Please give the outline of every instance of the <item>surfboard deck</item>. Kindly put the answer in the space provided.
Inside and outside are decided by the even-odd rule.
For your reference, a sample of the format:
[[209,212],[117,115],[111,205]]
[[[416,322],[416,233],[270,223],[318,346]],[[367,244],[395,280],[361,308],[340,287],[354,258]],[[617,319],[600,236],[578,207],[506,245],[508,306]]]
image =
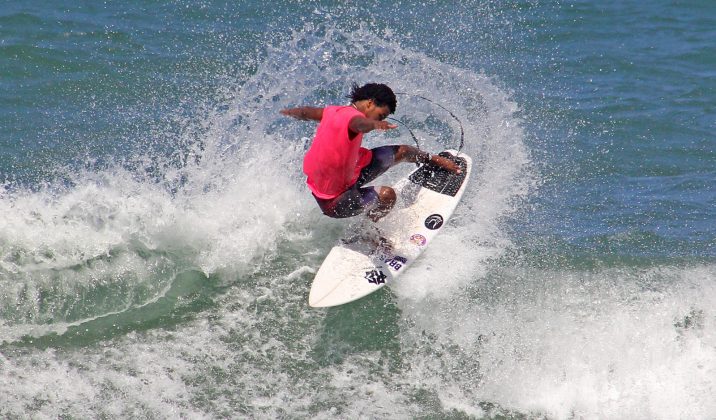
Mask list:
[[[396,279],[416,260],[442,228],[454,211],[464,192],[470,175],[472,162],[469,156],[448,149],[439,155],[452,159],[462,168],[462,174],[454,174],[432,164],[424,164],[394,185],[397,197],[396,205],[390,213],[374,224],[365,219],[346,230],[346,234],[331,250],[317,272],[309,294],[309,305],[313,307],[330,307],[352,302],[378,290]],[[380,235],[372,233],[377,228]]]

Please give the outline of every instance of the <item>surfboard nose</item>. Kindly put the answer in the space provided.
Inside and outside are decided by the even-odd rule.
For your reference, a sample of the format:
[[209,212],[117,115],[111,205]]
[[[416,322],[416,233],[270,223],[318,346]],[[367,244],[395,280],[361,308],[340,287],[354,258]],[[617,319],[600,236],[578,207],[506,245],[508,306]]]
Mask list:
[[319,307],[326,307],[323,305],[321,305],[321,301],[324,296],[325,298],[325,295],[321,296],[317,292],[317,290],[312,288],[309,294],[308,300],[309,306],[318,308]]

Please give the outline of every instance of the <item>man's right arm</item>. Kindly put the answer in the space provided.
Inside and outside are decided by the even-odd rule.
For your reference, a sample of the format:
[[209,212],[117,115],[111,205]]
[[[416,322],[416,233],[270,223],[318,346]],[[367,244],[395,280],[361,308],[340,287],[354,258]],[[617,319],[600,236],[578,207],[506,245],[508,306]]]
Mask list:
[[294,108],[284,109],[280,111],[281,114],[301,120],[310,120],[321,121],[323,113],[323,108],[311,107],[298,107]]

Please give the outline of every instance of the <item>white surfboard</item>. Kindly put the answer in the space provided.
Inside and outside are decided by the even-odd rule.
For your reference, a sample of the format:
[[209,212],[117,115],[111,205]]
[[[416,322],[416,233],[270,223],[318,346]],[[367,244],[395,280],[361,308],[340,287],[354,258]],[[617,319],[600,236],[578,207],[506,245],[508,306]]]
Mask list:
[[453,174],[432,164],[424,165],[393,185],[398,199],[394,208],[390,213],[375,224],[386,241],[379,241],[376,237],[355,239],[361,232],[350,231],[331,250],[317,272],[312,284],[309,296],[309,305],[313,307],[329,307],[351,302],[378,290],[404,273],[425,249],[445,224],[454,211],[464,192],[470,175],[472,163],[470,157],[451,149],[440,154],[456,161],[462,168],[462,174]]

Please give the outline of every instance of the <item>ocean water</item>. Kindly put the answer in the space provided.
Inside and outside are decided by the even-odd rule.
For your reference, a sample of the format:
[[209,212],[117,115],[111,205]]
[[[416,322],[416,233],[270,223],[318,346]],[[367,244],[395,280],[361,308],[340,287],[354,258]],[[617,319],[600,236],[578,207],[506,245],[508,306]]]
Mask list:
[[[0,418],[331,418],[716,419],[716,193],[716,3],[709,1],[468,1],[462,2],[186,1],[87,2],[7,0],[0,11]],[[436,241],[400,281],[352,304],[320,310],[307,307],[311,277],[348,222],[323,218],[304,184],[300,162],[316,125],[284,118],[277,112],[286,106],[345,103],[351,82],[383,81],[398,91],[425,96],[457,115],[465,129],[465,149],[476,165],[463,201]],[[458,144],[459,126],[442,107],[415,97],[402,95],[395,115],[411,127],[426,150],[437,151]],[[407,130],[367,135],[367,146],[414,142]],[[404,164],[382,178],[387,184],[411,169]]]

